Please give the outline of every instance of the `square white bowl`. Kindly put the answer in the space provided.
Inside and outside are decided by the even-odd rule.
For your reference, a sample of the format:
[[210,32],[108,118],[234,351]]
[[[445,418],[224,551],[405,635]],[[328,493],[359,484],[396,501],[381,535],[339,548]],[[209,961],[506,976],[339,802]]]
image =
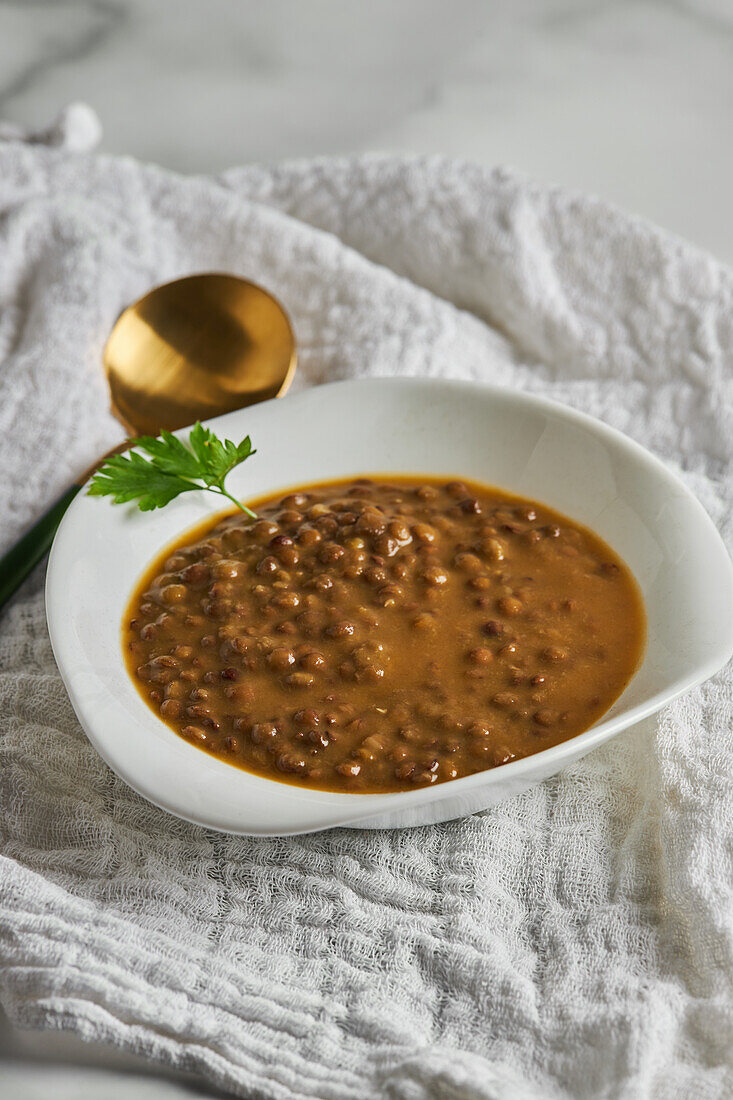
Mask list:
[[227,487],[243,499],[313,481],[366,474],[420,473],[471,478],[543,503],[598,532],[628,563],[640,586],[646,607],[648,634],[643,663],[621,697],[594,727],[566,742],[504,766],[427,788],[387,794],[345,794],[310,790],[257,776],[222,762],[183,740],[148,708],[126,672],[121,649],[121,622],[130,594],[151,558],[212,511],[210,495],[187,493],[159,512],[147,513],[80,494],[68,510],[51,549],[46,594],[48,624],[55,657],[77,715],[90,740],[114,771],[146,798],[178,816],[218,830],[255,835],[286,835],[340,826],[371,828],[429,824],[483,809],[543,779],[718,671],[733,652],[733,565],[708,515],[684,485],[657,459],[622,434],[589,417],[545,399],[478,384],[432,380],[387,378],[334,383],[211,420],[215,432],[237,440],[249,433],[259,453],[231,474]]

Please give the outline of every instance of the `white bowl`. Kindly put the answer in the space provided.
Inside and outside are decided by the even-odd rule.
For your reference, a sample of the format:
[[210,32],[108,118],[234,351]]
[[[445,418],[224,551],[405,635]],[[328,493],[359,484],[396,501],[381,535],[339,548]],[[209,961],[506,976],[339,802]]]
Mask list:
[[259,453],[232,474],[227,487],[244,498],[317,480],[368,473],[409,472],[473,478],[541,502],[592,528],[623,557],[640,583],[648,618],[648,641],[642,665],[614,707],[588,732],[516,762],[432,787],[405,792],[361,795],[313,791],[253,775],[216,759],[177,736],[144,702],[126,672],[121,652],[121,621],[128,597],[147,564],[169,542],[210,513],[215,499],[206,493],[186,494],[159,512],[142,514],[133,506],[118,506],[81,494],[71,506],[56,537],[50,558],[46,595],[48,623],[56,660],[83,729],[108,764],[140,794],[172,813],[205,826],[234,833],[280,836],[340,826],[367,828],[423,825],[482,810],[545,778],[713,674],[733,652],[733,565],[709,517],[683,484],[643,448],[596,420],[544,399],[477,384],[431,380],[388,378],[334,383],[211,420],[216,432],[236,440],[249,432]]

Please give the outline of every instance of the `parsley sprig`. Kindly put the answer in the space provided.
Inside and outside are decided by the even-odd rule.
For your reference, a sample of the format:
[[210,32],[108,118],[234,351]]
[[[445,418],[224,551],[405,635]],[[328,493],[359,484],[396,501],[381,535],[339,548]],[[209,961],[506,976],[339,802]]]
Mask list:
[[187,445],[165,429],[158,437],[145,436],[130,441],[130,446],[138,448],[151,457],[147,458],[133,450],[128,455],[116,454],[108,458],[92,478],[89,495],[112,497],[115,504],[136,500],[141,512],[163,507],[183,492],[204,489],[225,497],[251,517],[256,518],[255,514],[227,491],[224,482],[230,471],[254,454],[249,435],[237,445],[230,440],[221,440],[198,421],[190,431]]

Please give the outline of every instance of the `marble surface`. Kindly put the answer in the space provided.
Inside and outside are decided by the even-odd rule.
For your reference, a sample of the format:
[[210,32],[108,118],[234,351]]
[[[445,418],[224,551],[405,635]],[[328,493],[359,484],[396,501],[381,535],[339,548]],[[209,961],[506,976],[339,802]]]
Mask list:
[[[35,127],[45,126],[65,103],[82,99],[97,109],[104,126],[103,149],[154,161],[184,172],[209,172],[248,161],[366,150],[440,152],[492,164],[507,163],[545,180],[596,193],[694,241],[727,262],[733,262],[733,219],[728,215],[733,185],[733,3],[729,0],[465,0],[339,0],[238,0],[0,0],[0,117]],[[189,1077],[149,1072],[141,1062],[87,1047],[69,1036],[21,1035],[0,1019],[0,1093],[9,1100],[98,1096],[155,1100],[216,1095]]]

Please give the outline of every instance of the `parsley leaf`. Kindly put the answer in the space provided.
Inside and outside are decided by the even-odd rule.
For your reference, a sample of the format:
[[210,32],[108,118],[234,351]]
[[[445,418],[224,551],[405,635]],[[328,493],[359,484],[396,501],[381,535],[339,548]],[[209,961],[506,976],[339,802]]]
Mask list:
[[141,511],[163,507],[183,492],[205,489],[226,497],[240,509],[254,518],[256,514],[242,504],[225,489],[224,481],[230,471],[254,453],[249,436],[237,444],[229,440],[220,440],[214,433],[197,422],[189,434],[188,445],[168,431],[162,431],[159,437],[146,436],[130,441],[130,445],[146,452],[148,459],[134,450],[128,455],[116,454],[107,459],[93,477],[88,493],[97,496],[111,496],[115,504],[136,500]]
[[206,476],[218,480],[224,478],[230,470],[243,461],[253,453],[250,438],[246,437],[238,446],[229,440],[222,441],[213,433],[197,422],[190,434],[189,441],[193,453],[203,468],[207,470]]

